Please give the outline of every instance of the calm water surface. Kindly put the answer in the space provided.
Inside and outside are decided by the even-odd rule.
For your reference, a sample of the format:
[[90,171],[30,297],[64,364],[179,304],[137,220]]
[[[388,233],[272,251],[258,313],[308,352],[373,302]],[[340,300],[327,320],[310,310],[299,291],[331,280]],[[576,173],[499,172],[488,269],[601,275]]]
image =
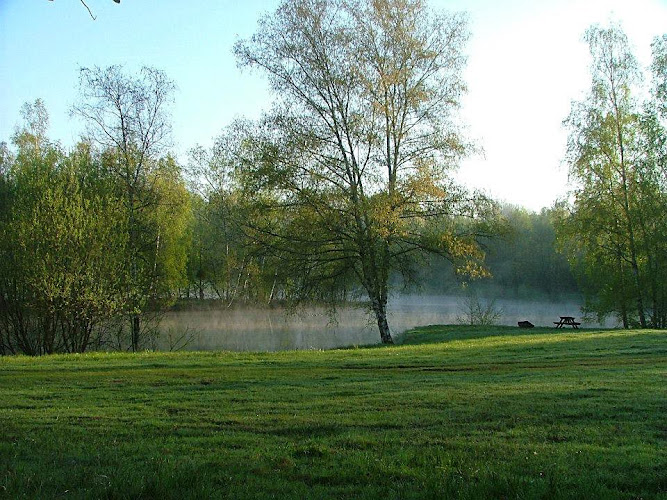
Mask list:
[[[181,311],[167,313],[161,324],[162,338],[158,347],[168,349],[170,336],[173,341],[186,331],[190,341],[185,349],[200,350],[268,351],[303,349],[326,349],[379,343],[379,335],[373,318],[363,309],[349,307],[340,309],[335,320],[331,319],[324,308],[310,308],[297,314],[290,314],[281,309],[267,309],[251,308],[205,311]],[[389,318],[392,334],[396,335],[414,327],[435,324],[455,324],[462,315],[463,299],[456,296],[408,295],[393,299],[389,305]],[[552,326],[559,316],[575,316],[581,321],[580,303],[572,301],[557,302],[517,300],[495,300],[495,307],[503,313],[496,323],[504,325],[516,325],[518,321],[527,320],[538,326]],[[584,322],[582,326],[614,326]]]

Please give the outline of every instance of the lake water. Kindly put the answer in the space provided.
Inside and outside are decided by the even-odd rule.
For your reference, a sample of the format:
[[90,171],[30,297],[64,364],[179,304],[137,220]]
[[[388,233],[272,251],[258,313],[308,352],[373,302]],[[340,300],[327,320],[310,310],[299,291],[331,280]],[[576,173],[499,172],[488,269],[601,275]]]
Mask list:
[[[201,311],[180,311],[167,313],[161,323],[162,334],[157,347],[165,350],[185,333],[187,340],[186,350],[270,351],[304,349],[323,349],[379,343],[379,334],[373,318],[362,308],[346,307],[339,310],[336,319],[332,321],[325,308],[311,308],[296,314],[290,314],[281,309],[262,309],[249,307],[223,310]],[[456,296],[430,295],[404,295],[391,300],[389,306],[389,317],[390,327],[394,336],[414,327],[435,324],[457,324],[462,314],[463,298]],[[506,300],[495,300],[495,309],[502,312],[496,324],[507,325],[516,325],[518,321],[527,320],[538,326],[551,326],[561,315],[575,316],[581,321],[580,305],[573,301],[551,302],[547,301]],[[583,326],[614,326],[583,322]]]

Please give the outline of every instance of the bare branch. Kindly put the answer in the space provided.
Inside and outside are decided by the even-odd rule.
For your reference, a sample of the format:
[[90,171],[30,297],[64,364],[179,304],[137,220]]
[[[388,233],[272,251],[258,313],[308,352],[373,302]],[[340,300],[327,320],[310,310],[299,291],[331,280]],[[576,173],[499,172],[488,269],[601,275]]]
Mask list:
[[84,0],[80,0],[83,5],[85,6],[88,11],[90,15],[93,20],[96,20],[96,18],[93,14],[89,7],[88,6],[85,2]]

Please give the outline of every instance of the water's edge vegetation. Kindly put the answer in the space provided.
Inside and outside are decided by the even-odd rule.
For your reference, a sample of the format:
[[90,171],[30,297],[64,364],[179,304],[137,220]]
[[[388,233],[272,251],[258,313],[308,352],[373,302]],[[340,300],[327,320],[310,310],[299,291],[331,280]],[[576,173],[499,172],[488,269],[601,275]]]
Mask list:
[[13,498],[262,498],[274,496],[284,498],[664,498],[667,493],[667,437],[664,416],[667,412],[667,332],[654,330],[559,330],[539,328],[529,331],[506,327],[429,326],[404,333],[400,345],[318,351],[249,352],[107,353],[72,354],[40,357],[8,356],[0,358],[0,494]]

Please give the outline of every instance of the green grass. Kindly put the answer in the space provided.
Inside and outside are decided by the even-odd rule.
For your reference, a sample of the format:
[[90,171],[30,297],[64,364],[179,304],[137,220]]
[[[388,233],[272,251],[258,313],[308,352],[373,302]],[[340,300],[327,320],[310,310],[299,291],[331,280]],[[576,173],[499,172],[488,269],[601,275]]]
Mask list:
[[335,498],[667,498],[667,331],[615,331],[450,327],[431,326],[406,333],[400,346],[326,351],[263,353],[218,352],[66,355],[36,358],[8,357],[0,359],[0,497],[15,498]]

